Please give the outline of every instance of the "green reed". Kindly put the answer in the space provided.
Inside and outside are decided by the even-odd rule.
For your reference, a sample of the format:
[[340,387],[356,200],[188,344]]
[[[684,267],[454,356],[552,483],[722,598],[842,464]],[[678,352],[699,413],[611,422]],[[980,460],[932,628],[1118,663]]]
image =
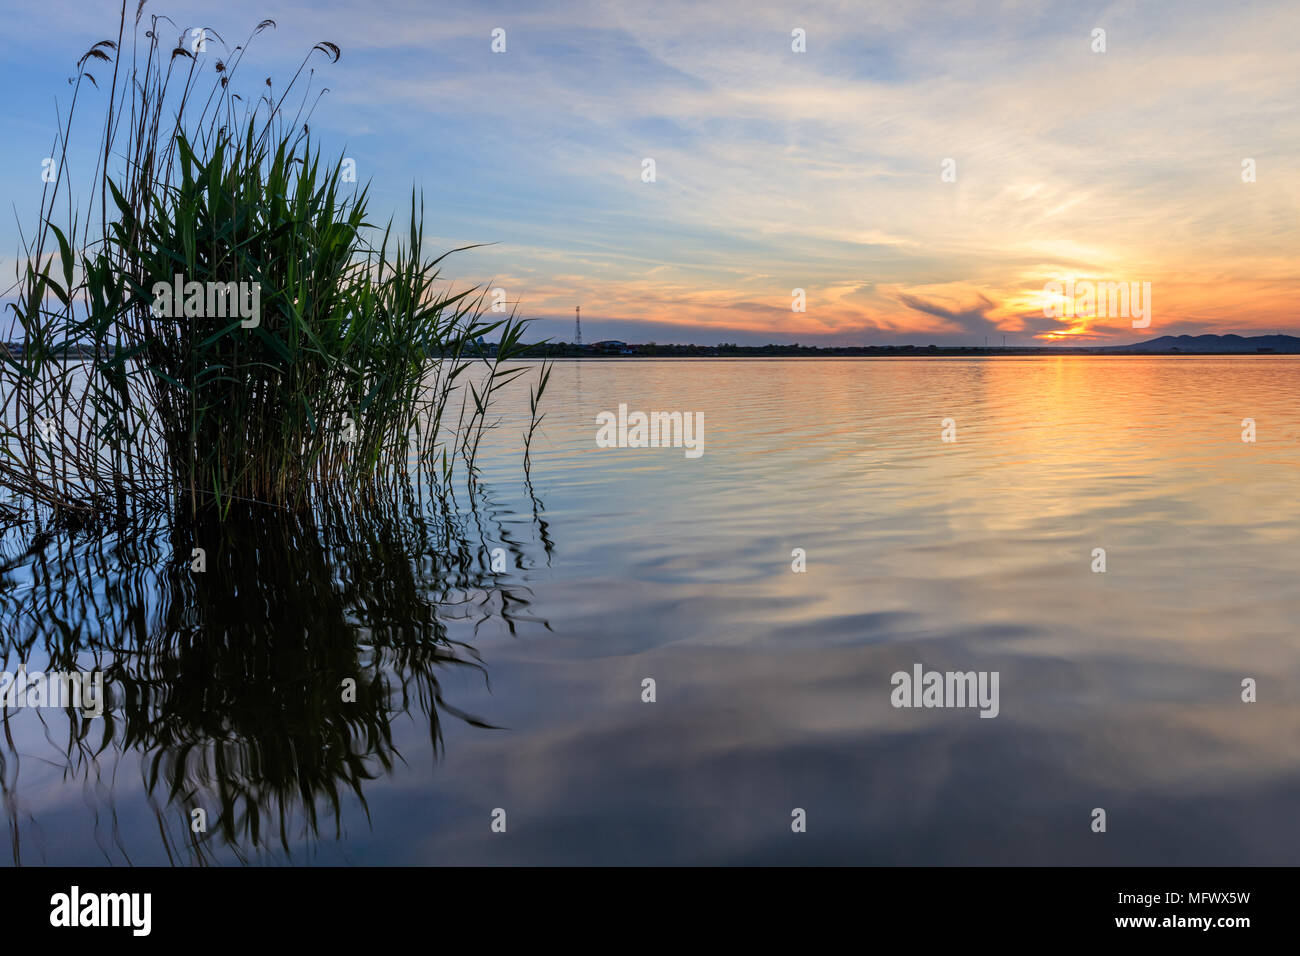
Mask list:
[[[26,238],[13,309],[21,354],[4,354],[0,378],[0,484],[14,508],[48,510],[71,522],[143,508],[228,511],[234,501],[255,501],[299,512],[338,496],[373,499],[408,488],[413,470],[447,482],[460,458],[470,473],[498,391],[527,370],[509,362],[523,351],[525,322],[513,314],[492,321],[484,311],[482,288],[451,292],[440,277],[442,259],[423,256],[423,205],[413,191],[408,230],[368,222],[368,187],[344,182],[344,160],[324,160],[310,137],[310,87],[313,57],[337,62],[341,51],[331,42],[316,43],[283,91],[266,78],[255,100],[233,92],[249,41],[222,57],[190,50],[186,30],[173,49],[160,38],[167,18],[153,16],[141,32],[142,2],[131,24],[123,2],[117,39],[99,42],[81,58],[54,153],[65,170],[79,99],[100,88],[91,66],[107,75],[102,136],[83,206],[61,176],[43,194],[38,228]],[[181,300],[160,304],[159,290],[177,278],[233,294],[203,295],[196,314],[185,315]],[[256,318],[236,313],[238,290],[255,290]],[[483,359],[474,344],[493,332],[501,339],[495,357]],[[301,103],[291,117],[285,104],[291,93]],[[248,38],[275,26],[267,19]]]

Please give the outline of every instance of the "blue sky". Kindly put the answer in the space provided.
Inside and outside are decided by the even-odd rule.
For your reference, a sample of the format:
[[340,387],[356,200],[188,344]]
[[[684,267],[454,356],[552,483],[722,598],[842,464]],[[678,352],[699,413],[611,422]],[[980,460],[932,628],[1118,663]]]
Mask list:
[[[279,24],[253,41],[243,79],[286,78],[317,39],[343,47],[339,63],[317,59],[316,85],[330,88],[311,121],[322,147],[355,158],[360,179],[372,181],[373,213],[403,220],[413,185],[425,194],[428,253],[474,242],[496,243],[447,261],[457,283],[501,286],[547,337],[570,338],[573,306],[581,304],[587,337],[640,341],[979,344],[986,335],[1018,343],[1123,341],[1170,332],[1300,331],[1294,308],[1300,213],[1300,72],[1293,68],[1300,9],[1292,3],[603,3],[227,2],[220,4],[150,0],[144,11],[218,31],[233,47],[265,16]],[[16,224],[33,222],[46,157],[76,60],[93,42],[116,34],[116,3],[53,0],[3,4],[3,116],[1,265],[9,275],[19,246]],[[1044,284],[1066,278],[1153,283],[1154,322],[1139,333],[1123,318],[1073,322],[1043,317]],[[506,52],[491,51],[494,28],[506,30]],[[1256,182],[1240,179],[1245,157],[1256,161]],[[806,32],[806,53],[791,50],[794,28]],[[642,182],[643,159],[655,159],[656,180]],[[795,288],[805,290],[806,312],[791,311]],[[954,159],[956,181],[941,181],[941,163]],[[1097,28],[1106,30],[1106,52],[1092,49]]]

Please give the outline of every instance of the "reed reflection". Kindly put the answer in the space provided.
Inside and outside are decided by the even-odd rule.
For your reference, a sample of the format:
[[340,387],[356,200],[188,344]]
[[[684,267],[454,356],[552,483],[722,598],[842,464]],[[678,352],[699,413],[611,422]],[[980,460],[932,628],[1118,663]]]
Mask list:
[[[169,859],[201,863],[225,847],[241,860],[263,850],[290,855],[302,844],[340,837],[350,799],[369,817],[364,787],[403,759],[392,743],[394,724],[404,715],[426,721],[435,758],[443,746],[443,723],[448,717],[487,729],[492,722],[458,708],[444,697],[440,679],[452,668],[473,670],[486,682],[488,670],[471,642],[486,627],[514,633],[530,616],[531,593],[514,572],[493,571],[492,548],[502,548],[515,569],[529,569],[537,551],[548,562],[553,545],[534,510],[533,537],[505,527],[482,484],[469,508],[459,510],[449,500],[324,507],[303,517],[255,507],[220,519],[173,520],[150,532],[12,533],[0,569],[3,669],[30,673],[102,669],[107,705],[98,721],[76,706],[30,713],[6,706],[0,753],[0,784],[8,813],[14,862],[22,862],[19,789],[20,752],[10,722],[37,719],[60,753],[39,756],[66,763],[63,772],[107,793],[126,757],[136,759]],[[191,829],[196,809],[206,813],[206,833]],[[113,840],[125,860],[130,855],[114,829]],[[192,570],[201,548],[204,571]]]

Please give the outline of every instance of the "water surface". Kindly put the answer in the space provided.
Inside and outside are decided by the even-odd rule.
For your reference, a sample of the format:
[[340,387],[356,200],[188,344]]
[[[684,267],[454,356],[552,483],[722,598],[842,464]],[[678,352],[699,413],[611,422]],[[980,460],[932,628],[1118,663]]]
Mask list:
[[[109,667],[117,697],[108,717],[88,724],[59,711],[10,710],[0,767],[12,862],[73,864],[197,862],[450,863],[1295,864],[1300,857],[1300,639],[1300,502],[1300,360],[1287,357],[1069,357],[1056,358],[610,361],[556,364],[528,484],[519,469],[526,396],[518,393],[483,451],[481,482],[440,516],[417,507],[335,514],[290,529],[266,520],[159,535],[6,537],[0,595],[8,670],[72,663]],[[935,670],[999,672],[1000,715],[986,720],[970,709],[894,709],[890,675],[918,663]],[[695,460],[672,448],[596,448],[596,416],[623,403],[635,410],[704,412],[704,454]],[[181,565],[196,533],[216,543],[203,577]],[[209,832],[191,833],[193,808],[209,813]],[[1107,810],[1107,833],[1091,832],[1093,808]],[[1257,680],[1258,702],[1241,701],[1243,678]],[[807,833],[791,832],[792,809],[806,811]],[[806,573],[791,570],[793,549],[806,551]],[[492,571],[492,548],[503,548],[507,571]],[[1242,442],[1244,418],[1255,420],[1257,441]],[[1106,573],[1093,572],[1095,548],[1106,550]],[[492,832],[495,809],[505,809],[506,833]],[[642,702],[644,679],[655,680],[656,702]],[[957,441],[942,442],[943,419],[952,419]]]

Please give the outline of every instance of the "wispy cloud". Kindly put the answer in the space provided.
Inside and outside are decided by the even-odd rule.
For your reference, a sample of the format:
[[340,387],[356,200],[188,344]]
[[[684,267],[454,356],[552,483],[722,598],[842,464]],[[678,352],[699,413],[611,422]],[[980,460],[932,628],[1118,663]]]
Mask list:
[[[758,340],[969,341],[997,331],[1022,340],[1064,332],[1129,339],[1138,334],[1123,321],[1063,322],[1042,317],[1043,283],[1070,276],[1152,282],[1157,306],[1149,333],[1294,328],[1300,174],[1300,77],[1292,67],[1300,10],[1287,2],[1246,2],[1214,9],[1177,3],[820,4],[812,12],[754,3],[622,5],[579,2],[474,5],[379,3],[256,4],[235,0],[215,11],[206,3],[165,4],[178,24],[210,21],[233,37],[268,14],[281,24],[265,56],[285,64],[318,38],[341,43],[344,59],[321,75],[332,91],[314,121],[374,179],[376,201],[398,213],[415,183],[446,242],[497,241],[452,265],[469,277],[507,285],[526,313],[567,320],[578,302],[593,323],[638,322],[680,331],[681,339],[710,342],[735,329]],[[49,61],[68,63],[108,29],[86,5],[57,2],[6,16],[5,37],[30,51],[0,74],[15,96],[47,105],[57,86]],[[67,32],[32,34],[22,23],[53,11],[66,13]],[[11,195],[24,195],[31,157],[0,168]],[[40,137],[19,130],[19,155],[45,148]],[[490,32],[507,30],[507,53],[491,53]],[[790,33],[806,30],[807,53],[791,52]],[[1241,182],[1241,162],[1256,159],[1257,182]],[[791,312],[793,289],[806,290],[807,313]],[[1106,29],[1106,53],[1090,49],[1092,29]],[[35,123],[34,107],[9,105],[13,118]],[[640,180],[645,157],[655,159],[657,181]],[[955,161],[955,182],[940,179],[944,159]]]

